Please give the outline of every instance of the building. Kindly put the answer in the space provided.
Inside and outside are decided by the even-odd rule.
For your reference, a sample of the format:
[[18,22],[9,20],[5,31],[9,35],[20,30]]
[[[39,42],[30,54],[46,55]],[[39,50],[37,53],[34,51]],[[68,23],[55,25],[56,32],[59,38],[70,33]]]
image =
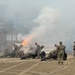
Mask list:
[[4,50],[6,46],[7,41],[6,40],[7,36],[7,32],[6,29],[5,24],[0,22],[0,51]]

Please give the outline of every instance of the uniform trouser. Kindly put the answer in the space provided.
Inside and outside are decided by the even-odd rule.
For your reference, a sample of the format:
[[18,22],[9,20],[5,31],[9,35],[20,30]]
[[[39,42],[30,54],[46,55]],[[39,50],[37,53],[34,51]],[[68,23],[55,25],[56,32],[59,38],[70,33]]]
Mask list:
[[37,57],[40,58],[40,50],[38,50],[37,53]]
[[58,63],[63,63],[63,59],[64,53],[65,52],[61,51],[59,52],[58,53]]

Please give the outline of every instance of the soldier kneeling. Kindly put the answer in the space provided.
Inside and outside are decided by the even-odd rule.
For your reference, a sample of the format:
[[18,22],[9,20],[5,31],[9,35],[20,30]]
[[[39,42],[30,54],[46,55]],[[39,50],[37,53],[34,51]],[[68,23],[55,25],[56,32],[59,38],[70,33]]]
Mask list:
[[46,55],[45,51],[43,51],[40,53],[41,59],[41,61],[46,61]]

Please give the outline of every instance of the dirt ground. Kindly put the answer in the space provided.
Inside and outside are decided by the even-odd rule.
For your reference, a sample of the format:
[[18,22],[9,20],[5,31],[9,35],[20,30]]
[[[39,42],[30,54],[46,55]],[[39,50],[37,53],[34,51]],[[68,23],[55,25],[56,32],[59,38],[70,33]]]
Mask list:
[[68,60],[63,62],[65,63],[63,65],[59,65],[57,62],[57,59],[56,61],[54,60],[40,61],[40,59],[31,59],[21,60],[18,58],[0,58],[0,75],[75,75],[75,58],[72,56],[68,56]]

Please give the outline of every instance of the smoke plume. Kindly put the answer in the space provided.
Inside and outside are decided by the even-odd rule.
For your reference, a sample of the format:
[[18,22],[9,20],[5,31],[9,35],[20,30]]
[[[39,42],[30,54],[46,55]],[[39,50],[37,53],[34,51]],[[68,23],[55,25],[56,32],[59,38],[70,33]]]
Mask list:
[[44,7],[41,11],[37,18],[32,21],[35,22],[37,25],[37,27],[32,30],[31,32],[30,30],[30,34],[24,36],[26,37],[23,39],[25,39],[33,35],[33,36],[29,43],[31,44],[35,44],[33,43],[37,42],[41,44],[45,44],[45,46],[48,46],[49,44],[49,48],[51,46],[52,47],[53,46],[54,48],[54,44],[56,44],[60,41],[61,41],[66,45],[69,50],[71,48],[69,47],[73,48],[71,47],[73,46],[69,46],[73,44],[71,43],[74,39],[73,33],[74,34],[72,30],[72,29],[75,30],[73,28],[66,25],[65,22],[63,24],[62,21],[60,19],[60,11],[58,9],[54,9],[49,7]]
[[54,28],[53,28],[56,24],[57,23],[59,22],[59,18],[60,14],[59,10],[48,7],[44,7],[41,11],[38,17],[32,21],[38,24],[38,26],[31,31],[29,32],[31,33],[26,36],[29,37],[29,36],[33,35],[33,37],[31,41],[31,42],[35,43],[34,42],[44,43],[48,44],[46,43],[50,43],[50,42],[54,36],[55,35]]

